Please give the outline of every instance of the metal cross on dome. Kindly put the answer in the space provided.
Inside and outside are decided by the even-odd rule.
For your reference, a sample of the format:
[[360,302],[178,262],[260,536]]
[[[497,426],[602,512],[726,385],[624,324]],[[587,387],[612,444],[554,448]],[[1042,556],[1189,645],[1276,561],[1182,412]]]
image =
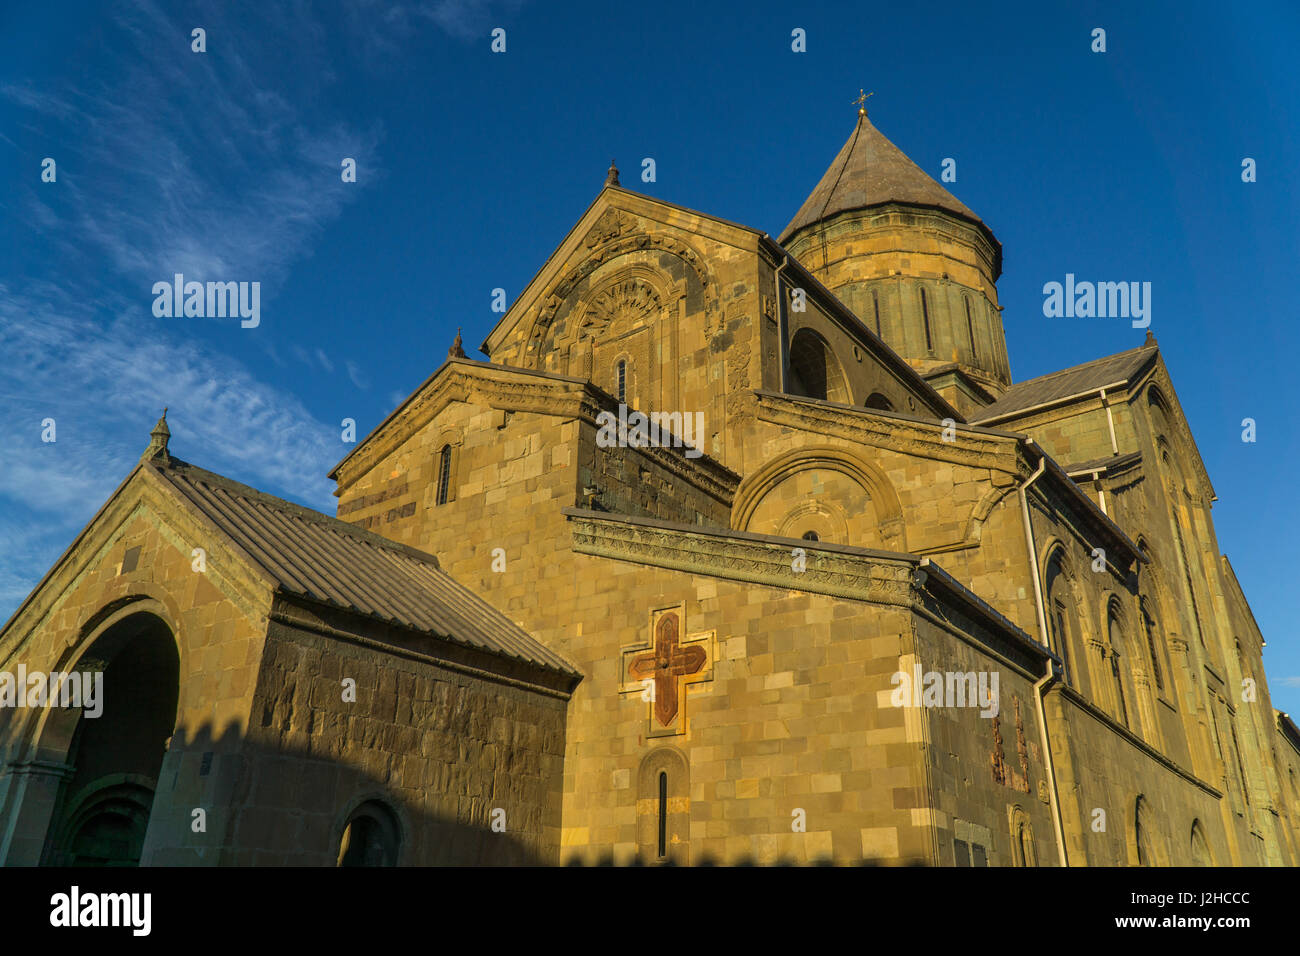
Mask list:
[[855,100],[853,105],[858,105],[860,112],[865,112],[865,102],[870,96],[874,95],[874,91],[871,93],[867,93],[862,89],[860,88],[860,96]]

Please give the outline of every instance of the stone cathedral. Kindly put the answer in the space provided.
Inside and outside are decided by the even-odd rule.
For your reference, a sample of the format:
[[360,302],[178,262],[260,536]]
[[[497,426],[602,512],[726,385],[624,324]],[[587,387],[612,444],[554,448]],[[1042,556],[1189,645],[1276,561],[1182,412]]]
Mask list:
[[322,865],[869,862],[947,866],[1294,865],[1300,862],[1300,729],[1269,702],[1260,631],[1212,526],[1213,488],[1155,341],[1021,383],[1011,381],[997,289],[1003,249],[987,224],[905,156],[860,112],[848,140],[780,237],[624,189],[612,165],[603,188],[470,360],[457,340],[445,362],[335,467],[337,516],[307,510],[176,457],[164,415],[139,462],[0,632],[0,862],[9,865]]

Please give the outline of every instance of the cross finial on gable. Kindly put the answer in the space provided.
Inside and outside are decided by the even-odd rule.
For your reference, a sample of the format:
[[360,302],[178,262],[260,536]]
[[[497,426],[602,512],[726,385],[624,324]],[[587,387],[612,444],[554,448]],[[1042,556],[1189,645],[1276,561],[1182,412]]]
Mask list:
[[868,98],[875,93],[867,93],[862,89],[860,87],[860,95],[853,103],[859,107],[859,116],[866,116],[865,103]]
[[170,431],[166,421],[167,408],[165,406],[162,415],[150,433],[150,441],[141,459],[148,460],[159,459],[165,464],[169,463],[168,444],[170,436]]

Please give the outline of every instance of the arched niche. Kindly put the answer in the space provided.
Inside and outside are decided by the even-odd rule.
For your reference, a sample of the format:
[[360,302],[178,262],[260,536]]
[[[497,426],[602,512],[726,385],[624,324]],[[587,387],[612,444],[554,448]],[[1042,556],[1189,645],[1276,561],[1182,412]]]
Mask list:
[[795,331],[791,338],[788,354],[789,370],[788,387],[792,394],[815,399],[840,403],[852,404],[852,397],[842,365],[827,341],[811,328],[805,327]]
[[[620,395],[619,363],[623,363],[623,399],[629,407],[652,411],[670,396],[660,396],[661,383],[675,388],[675,379],[664,383],[661,368],[674,368],[674,321],[683,289],[666,273],[642,263],[618,262],[591,275],[591,285],[575,295],[568,308],[550,325],[537,357],[539,369],[590,381],[612,395]],[[660,325],[668,321],[668,333],[661,332]]]
[[1192,865],[1200,867],[1211,867],[1215,865],[1203,827],[1198,818],[1192,822],[1190,842]]
[[[524,366],[554,372],[556,362],[573,362],[574,346],[579,346],[576,354],[581,361],[581,344],[592,340],[579,331],[587,321],[587,307],[606,283],[625,275],[637,275],[654,285],[667,309],[676,309],[683,296],[693,312],[699,306],[705,330],[714,325],[717,306],[716,284],[705,259],[692,245],[672,233],[640,231],[639,221],[621,210],[607,209],[598,222],[581,259],[553,282],[531,306]],[[563,356],[557,357],[556,348],[563,345]]]
[[[891,483],[878,467],[849,449],[831,446],[816,446],[792,450],[777,457],[747,476],[737,490],[732,512],[731,527],[736,530],[802,539],[807,530],[817,531],[819,541],[899,551],[907,550],[901,504]],[[801,518],[807,518],[808,528],[801,527]],[[822,537],[823,527],[830,538]]]
[[1102,631],[1108,647],[1109,667],[1112,686],[1113,717],[1126,728],[1134,730],[1138,717],[1135,700],[1130,692],[1126,676],[1132,667],[1132,661],[1128,656],[1131,652],[1130,629],[1127,616],[1119,598],[1112,594],[1108,596],[1103,604]]
[[1009,811],[1013,864],[1018,867],[1037,867],[1039,863],[1031,822],[1021,806],[1015,805]]
[[1157,822],[1152,810],[1150,803],[1144,795],[1137,795],[1131,803],[1132,815],[1128,833],[1127,848],[1129,865],[1150,867],[1166,865],[1166,858],[1155,829]]
[[1086,640],[1082,627],[1080,584],[1064,544],[1055,538],[1047,543],[1040,576],[1043,583],[1049,646],[1065,663],[1066,682],[1082,690],[1084,677],[1087,672],[1086,659],[1082,651]]

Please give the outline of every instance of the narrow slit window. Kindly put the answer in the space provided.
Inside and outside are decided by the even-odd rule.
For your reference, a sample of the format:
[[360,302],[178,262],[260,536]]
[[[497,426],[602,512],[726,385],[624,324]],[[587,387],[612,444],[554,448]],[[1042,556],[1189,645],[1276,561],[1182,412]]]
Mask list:
[[626,360],[619,360],[616,367],[617,387],[617,393],[619,404],[626,404]]
[[970,300],[967,296],[965,300],[966,315],[972,360],[977,360],[978,358],[975,337],[973,329],[973,321],[971,311]]
[[439,455],[439,471],[437,497],[437,505],[447,504],[449,493],[452,450],[450,445],[444,445]]
[[1240,746],[1236,729],[1230,719],[1229,723],[1232,740],[1234,753],[1243,795],[1246,804],[1250,805],[1250,799],[1249,788],[1243,762],[1241,756]]
[[876,332],[878,337],[882,337],[882,329],[878,293],[873,291],[872,295],[873,301],[875,324]]
[[666,856],[667,840],[667,796],[668,782],[666,772],[661,772],[659,776],[658,825],[658,855],[661,859]]
[[920,291],[920,295],[923,317],[923,322],[925,338],[925,343],[927,351],[933,352],[933,346],[927,296],[924,287]]
[[1165,689],[1157,648],[1156,626],[1149,612],[1144,607],[1143,612],[1143,624],[1152,665],[1152,676],[1158,691],[1163,694]]
[[1108,622],[1108,628],[1111,646],[1111,669],[1114,687],[1117,716],[1124,727],[1130,727],[1129,716],[1125,694],[1123,677],[1119,662],[1121,654],[1121,634],[1122,624],[1114,610],[1109,613]]

